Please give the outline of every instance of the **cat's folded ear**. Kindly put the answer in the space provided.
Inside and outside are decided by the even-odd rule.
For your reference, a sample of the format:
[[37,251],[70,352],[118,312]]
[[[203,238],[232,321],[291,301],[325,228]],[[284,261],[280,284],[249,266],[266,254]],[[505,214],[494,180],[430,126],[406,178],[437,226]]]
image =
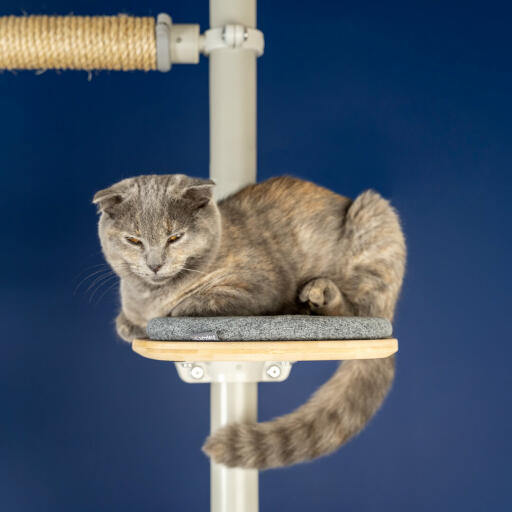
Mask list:
[[124,200],[127,196],[131,179],[126,179],[115,184],[108,188],[96,192],[92,202],[97,205],[98,211],[99,213],[104,212],[111,214],[114,208]]
[[193,207],[198,209],[203,207],[207,205],[212,198],[212,189],[215,184],[214,180],[208,179],[195,179],[193,183],[186,188],[183,193],[182,197],[191,203]]

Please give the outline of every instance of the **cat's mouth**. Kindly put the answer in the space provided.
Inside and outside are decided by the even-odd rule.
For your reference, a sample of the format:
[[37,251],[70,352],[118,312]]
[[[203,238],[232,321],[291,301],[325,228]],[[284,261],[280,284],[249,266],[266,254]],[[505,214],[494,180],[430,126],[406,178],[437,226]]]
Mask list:
[[151,275],[153,276],[148,276],[149,281],[155,283],[161,283],[166,281],[173,277],[172,275],[161,275],[163,276],[155,275]]
[[180,274],[180,271],[172,272],[172,271],[165,274],[160,275],[158,274],[149,275],[149,274],[144,275],[144,278],[149,282],[153,284],[162,284],[172,279],[176,278],[177,275]]
[[168,270],[165,274],[151,274],[143,272],[144,273],[138,273],[139,277],[140,277],[150,284],[155,285],[161,285],[173,279],[175,279],[185,271],[181,268],[176,269],[172,269]]

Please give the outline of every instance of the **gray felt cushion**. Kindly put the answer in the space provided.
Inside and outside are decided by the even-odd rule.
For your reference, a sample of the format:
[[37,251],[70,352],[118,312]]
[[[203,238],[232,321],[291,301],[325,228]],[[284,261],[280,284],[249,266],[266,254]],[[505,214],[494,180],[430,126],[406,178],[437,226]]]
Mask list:
[[294,315],[283,315],[281,316],[210,317],[173,317],[157,318],[150,320],[147,326],[147,333],[150,339],[157,340],[211,340],[234,341],[297,340],[378,339],[392,337],[392,325],[388,320],[377,318]]

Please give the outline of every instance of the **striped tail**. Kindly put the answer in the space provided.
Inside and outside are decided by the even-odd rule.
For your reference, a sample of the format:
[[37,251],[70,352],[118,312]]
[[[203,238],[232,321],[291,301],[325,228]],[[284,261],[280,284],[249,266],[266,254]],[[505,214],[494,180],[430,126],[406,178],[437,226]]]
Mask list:
[[[394,376],[394,356],[384,359],[347,361],[341,364],[333,376],[307,402],[292,413],[265,423],[231,424],[221,428],[208,438],[202,450],[216,462],[231,467],[266,469],[298,463],[331,453],[361,431],[382,404],[392,384]],[[405,262],[405,244],[397,215],[386,200],[373,191],[368,191],[357,197],[348,210],[344,220],[340,251],[343,257],[340,262],[341,290],[345,299],[357,316],[377,316],[392,319],[403,277]]]

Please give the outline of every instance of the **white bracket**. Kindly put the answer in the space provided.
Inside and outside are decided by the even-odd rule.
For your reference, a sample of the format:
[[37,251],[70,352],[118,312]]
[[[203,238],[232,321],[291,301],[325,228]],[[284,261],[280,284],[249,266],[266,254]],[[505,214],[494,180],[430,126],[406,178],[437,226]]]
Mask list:
[[222,27],[213,28],[208,30],[204,33],[204,42],[202,50],[205,55],[209,55],[213,51],[221,49],[238,48],[254,51],[260,57],[264,51],[264,37],[261,31],[241,25],[233,24],[228,24]]
[[200,36],[199,24],[173,24],[172,19],[168,14],[162,13],[158,15],[155,29],[157,69],[165,73],[171,69],[172,64],[198,64],[201,51],[206,57],[213,51],[221,49],[242,49],[255,52],[257,56],[262,56],[264,49],[264,40],[263,33],[259,30],[236,24],[228,24],[224,26],[210,29]]
[[287,379],[291,371],[292,363],[287,361],[277,362],[271,361],[269,362],[199,362],[183,362],[175,363],[180,378],[187,383],[237,382],[281,382]]
[[158,15],[155,31],[156,36],[157,70],[164,72],[169,71],[173,63],[196,64],[199,62],[200,49],[200,32],[198,24],[173,24],[170,16],[166,14],[162,13]]

